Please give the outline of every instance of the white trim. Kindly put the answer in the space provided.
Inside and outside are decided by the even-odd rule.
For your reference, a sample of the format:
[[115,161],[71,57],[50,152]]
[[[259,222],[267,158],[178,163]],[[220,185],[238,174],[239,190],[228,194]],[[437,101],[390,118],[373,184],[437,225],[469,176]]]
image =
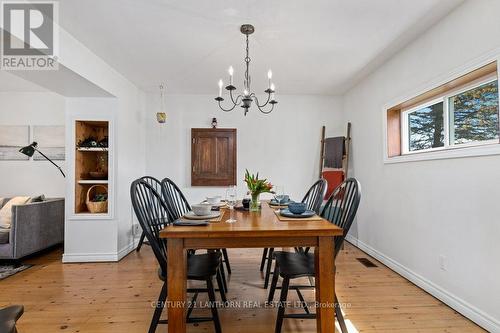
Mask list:
[[416,273],[356,238],[348,234],[345,239],[363,251],[384,264],[397,273],[438,299],[477,324],[490,332],[500,333],[500,322],[486,313],[460,298],[454,295],[420,275]]
[[73,254],[63,254],[62,261],[64,263],[79,263],[100,262],[118,262],[118,253],[75,253]]
[[435,160],[444,159],[460,158],[484,156],[496,155],[500,155],[500,144],[496,142],[491,144],[482,144],[474,146],[457,146],[453,148],[445,149],[435,149],[423,151],[419,151],[409,154],[392,157],[384,157],[384,163],[386,164],[401,163],[417,161]]
[[118,252],[118,260],[120,260],[136,249],[139,242],[139,238],[134,238],[132,242],[127,245],[120,250]]
[[63,254],[62,261],[64,263],[78,263],[101,262],[117,262],[136,249],[140,238],[136,238],[129,244],[125,246],[120,250],[116,253],[85,253],[67,254]]

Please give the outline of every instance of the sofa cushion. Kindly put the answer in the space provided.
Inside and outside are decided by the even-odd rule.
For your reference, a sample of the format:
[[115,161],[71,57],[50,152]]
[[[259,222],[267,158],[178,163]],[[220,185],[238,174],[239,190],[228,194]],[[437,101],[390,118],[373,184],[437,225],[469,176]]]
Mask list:
[[5,244],[9,243],[9,239],[10,229],[0,229],[0,244]]
[[0,209],[0,229],[2,228],[7,229],[11,229],[10,228],[12,221],[12,206],[17,205],[23,205],[27,203],[30,199],[30,197],[15,197],[11,199]]
[[42,202],[46,200],[44,193],[40,195],[35,197],[32,197],[29,201],[29,203],[33,203]]

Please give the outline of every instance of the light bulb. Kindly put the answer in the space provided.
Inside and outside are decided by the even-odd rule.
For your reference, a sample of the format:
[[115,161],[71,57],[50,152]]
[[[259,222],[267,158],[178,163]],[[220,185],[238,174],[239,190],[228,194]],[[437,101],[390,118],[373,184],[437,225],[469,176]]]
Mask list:
[[272,72],[269,68],[269,70],[267,74],[269,80],[273,79],[272,78]]
[[232,66],[230,66],[228,70],[230,77],[229,79],[230,83],[228,84],[232,85],[233,83],[233,76],[234,70]]
[[274,83],[271,83],[270,88],[272,91],[275,91],[275,87]]
[[248,96],[248,91],[246,88],[243,93],[245,95],[243,96]]
[[219,89],[219,97],[223,96],[222,95],[222,91],[223,81],[221,80],[220,79],[218,83]]

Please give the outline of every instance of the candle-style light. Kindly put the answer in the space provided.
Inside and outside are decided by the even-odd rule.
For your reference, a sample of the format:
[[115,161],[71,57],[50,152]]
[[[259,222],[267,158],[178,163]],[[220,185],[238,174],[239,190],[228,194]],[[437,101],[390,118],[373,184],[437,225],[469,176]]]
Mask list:
[[228,84],[232,85],[233,83],[233,78],[234,70],[232,66],[230,66],[228,70],[230,77],[230,83]]
[[223,96],[222,95],[222,92],[223,82],[221,78],[218,83],[219,89],[219,97]]
[[[255,30],[253,26],[249,24],[245,24],[240,27],[240,31],[246,36],[246,55],[244,59],[246,67],[244,75],[244,80],[243,85],[244,89],[242,93],[237,96],[233,96],[233,91],[238,89],[233,85],[234,79],[233,81],[234,70],[231,65],[228,70],[229,76],[229,84],[225,88],[229,93],[229,100],[232,105],[227,110],[221,105],[224,100],[222,96],[222,89],[223,83],[221,79],[219,82],[219,96],[215,98],[220,108],[221,109],[226,112],[232,111],[239,104],[244,110],[244,114],[246,115],[253,102],[262,113],[267,114],[271,113],[278,102],[275,99],[275,87],[272,81],[272,72],[270,68],[267,73],[268,81],[268,88],[264,91],[267,95],[267,99],[263,104],[259,104],[258,96],[251,90],[251,82],[249,70],[249,64],[251,60],[249,54],[249,37]],[[266,109],[264,109],[267,105],[271,106]]]

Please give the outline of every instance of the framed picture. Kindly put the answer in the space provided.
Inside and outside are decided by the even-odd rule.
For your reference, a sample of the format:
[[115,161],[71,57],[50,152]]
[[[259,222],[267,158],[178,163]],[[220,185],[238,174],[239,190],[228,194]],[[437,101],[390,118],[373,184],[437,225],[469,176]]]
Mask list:
[[0,160],[29,160],[29,157],[19,152],[19,149],[29,144],[30,129],[29,126],[5,126],[1,125],[0,128]]
[[[48,157],[52,160],[65,160],[65,126],[33,126],[33,141],[38,142],[38,149],[44,153]],[[33,156],[34,160],[44,160],[46,159],[37,152]]]

